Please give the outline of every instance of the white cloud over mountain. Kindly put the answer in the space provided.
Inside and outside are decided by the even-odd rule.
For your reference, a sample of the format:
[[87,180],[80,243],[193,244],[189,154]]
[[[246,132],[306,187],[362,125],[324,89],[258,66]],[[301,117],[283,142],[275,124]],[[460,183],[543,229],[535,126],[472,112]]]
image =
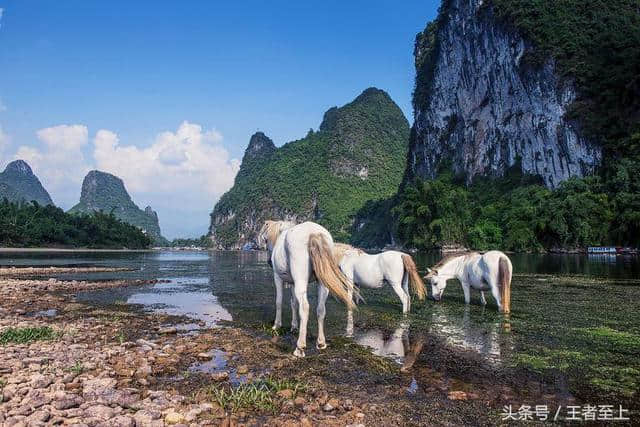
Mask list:
[[[208,223],[208,215],[218,197],[232,186],[240,161],[232,158],[222,144],[223,136],[215,130],[204,130],[200,125],[184,121],[175,132],[167,131],[157,134],[151,145],[145,147],[123,144],[115,132],[103,129],[97,131],[90,142],[89,128],[83,125],[62,125],[38,130],[36,136],[42,143],[40,147],[22,145],[13,157],[27,160],[50,193],[55,203],[67,209],[79,200],[81,181],[89,170],[96,169],[111,173],[122,178],[127,189],[136,203],[142,208],[148,204],[158,211],[163,232],[170,236],[192,234],[195,229],[204,234]],[[0,154],[4,136],[0,128]]]

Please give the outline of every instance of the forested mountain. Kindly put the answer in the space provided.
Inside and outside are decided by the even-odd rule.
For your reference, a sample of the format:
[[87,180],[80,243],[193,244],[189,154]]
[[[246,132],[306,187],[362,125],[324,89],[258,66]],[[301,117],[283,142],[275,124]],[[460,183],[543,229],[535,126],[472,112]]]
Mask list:
[[28,202],[35,201],[42,205],[54,205],[50,196],[30,167],[24,160],[17,160],[8,164],[5,169],[0,175],[0,200],[6,198],[10,201],[21,202]]
[[70,214],[52,205],[43,206],[36,203],[11,203],[5,200],[0,203],[0,246],[5,247],[77,247],[84,248],[141,249],[149,247],[152,240],[138,228],[119,220],[113,215],[100,212],[93,212],[89,214]]
[[414,117],[407,167],[401,191],[390,200],[370,204],[358,214],[356,240],[363,245],[382,246],[396,237],[407,246],[423,248],[460,244],[479,249],[494,247],[517,250],[576,248],[598,244],[640,245],[640,8],[636,0],[535,0],[443,0],[437,19],[415,38],[416,81],[413,99]]
[[221,197],[211,215],[210,233],[216,248],[238,248],[255,240],[256,234],[265,219],[314,220],[326,226],[337,239],[345,240],[349,238],[355,213],[368,201],[386,198],[397,192],[405,166],[409,133],[408,122],[399,108],[384,91],[370,87],[350,103],[340,108],[334,107],[326,112],[318,131],[310,130],[306,137],[277,148],[267,136],[259,132],[252,136],[232,189]]
[[119,178],[111,174],[95,170],[89,172],[84,179],[79,203],[70,209],[69,213],[75,214],[82,213],[86,214],[101,211],[107,214],[113,213],[116,217],[127,223],[137,227],[150,236],[154,243],[158,245],[166,245],[167,241],[161,234],[157,213],[149,206],[143,211],[134,203],[125,188],[123,181]]

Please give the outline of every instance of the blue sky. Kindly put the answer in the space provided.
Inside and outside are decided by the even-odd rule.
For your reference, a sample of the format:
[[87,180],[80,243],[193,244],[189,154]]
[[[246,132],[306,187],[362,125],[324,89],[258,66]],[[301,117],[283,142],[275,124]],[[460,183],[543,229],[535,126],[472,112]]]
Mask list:
[[0,162],[2,166],[20,155],[30,162],[57,204],[69,209],[79,197],[81,179],[88,169],[99,168],[122,176],[134,200],[142,207],[149,203],[158,211],[163,231],[168,237],[203,234],[208,224],[208,213],[221,193],[228,189],[251,133],[262,130],[279,145],[304,136],[309,128],[318,128],[323,112],[332,106],[345,104],[370,85],[386,90],[412,121],[410,99],[414,77],[412,49],[414,37],[435,16],[439,1],[299,2],[267,1],[240,2],[60,1],[0,0]]

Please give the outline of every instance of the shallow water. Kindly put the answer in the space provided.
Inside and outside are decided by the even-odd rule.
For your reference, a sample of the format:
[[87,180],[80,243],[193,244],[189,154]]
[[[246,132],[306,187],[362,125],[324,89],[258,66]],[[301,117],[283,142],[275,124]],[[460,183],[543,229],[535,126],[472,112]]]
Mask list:
[[[411,316],[402,317],[400,301],[388,288],[381,291],[362,290],[367,303],[356,312],[354,341],[378,355],[388,357],[400,363],[418,354],[418,363],[429,361],[429,354],[419,345],[423,334],[440,337],[442,345],[468,353],[489,366],[527,369],[560,384],[559,388],[581,392],[584,397],[606,395],[619,400],[634,399],[640,382],[640,321],[637,314],[640,303],[640,261],[633,257],[566,255],[518,255],[511,256],[515,273],[512,286],[512,315],[506,318],[498,313],[491,296],[487,308],[478,305],[478,295],[472,292],[472,305],[463,304],[462,292],[458,283],[449,283],[442,303],[414,301]],[[274,315],[274,290],[271,272],[263,252],[168,252],[0,252],[0,266],[102,266],[131,268],[133,271],[56,275],[61,279],[91,280],[132,279],[163,279],[162,283],[80,293],[77,299],[97,304],[129,303],[170,314],[187,315],[209,326],[217,326],[230,321],[237,325],[268,330]],[[333,299],[328,299],[326,327],[329,338],[344,335],[346,318],[344,308]],[[422,271],[439,260],[440,254],[426,253],[415,256]],[[284,301],[283,322],[288,327],[290,319],[287,290]],[[312,353],[316,320],[312,317],[310,321],[309,349]],[[314,307],[316,290],[311,288],[310,301]],[[590,370],[575,367],[590,364]]]

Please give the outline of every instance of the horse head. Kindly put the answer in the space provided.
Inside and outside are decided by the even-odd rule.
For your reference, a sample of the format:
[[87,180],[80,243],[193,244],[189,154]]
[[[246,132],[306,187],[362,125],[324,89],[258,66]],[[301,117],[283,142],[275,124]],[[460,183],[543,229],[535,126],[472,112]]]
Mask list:
[[436,301],[440,301],[445,288],[447,283],[447,278],[442,276],[438,276],[438,270],[434,268],[434,269],[427,268],[427,273],[423,278],[431,284],[432,294],[432,298]]
[[272,251],[278,238],[282,232],[294,226],[296,224],[289,221],[280,221],[266,220],[259,232],[257,238],[257,244],[259,248],[266,248],[270,252]]

